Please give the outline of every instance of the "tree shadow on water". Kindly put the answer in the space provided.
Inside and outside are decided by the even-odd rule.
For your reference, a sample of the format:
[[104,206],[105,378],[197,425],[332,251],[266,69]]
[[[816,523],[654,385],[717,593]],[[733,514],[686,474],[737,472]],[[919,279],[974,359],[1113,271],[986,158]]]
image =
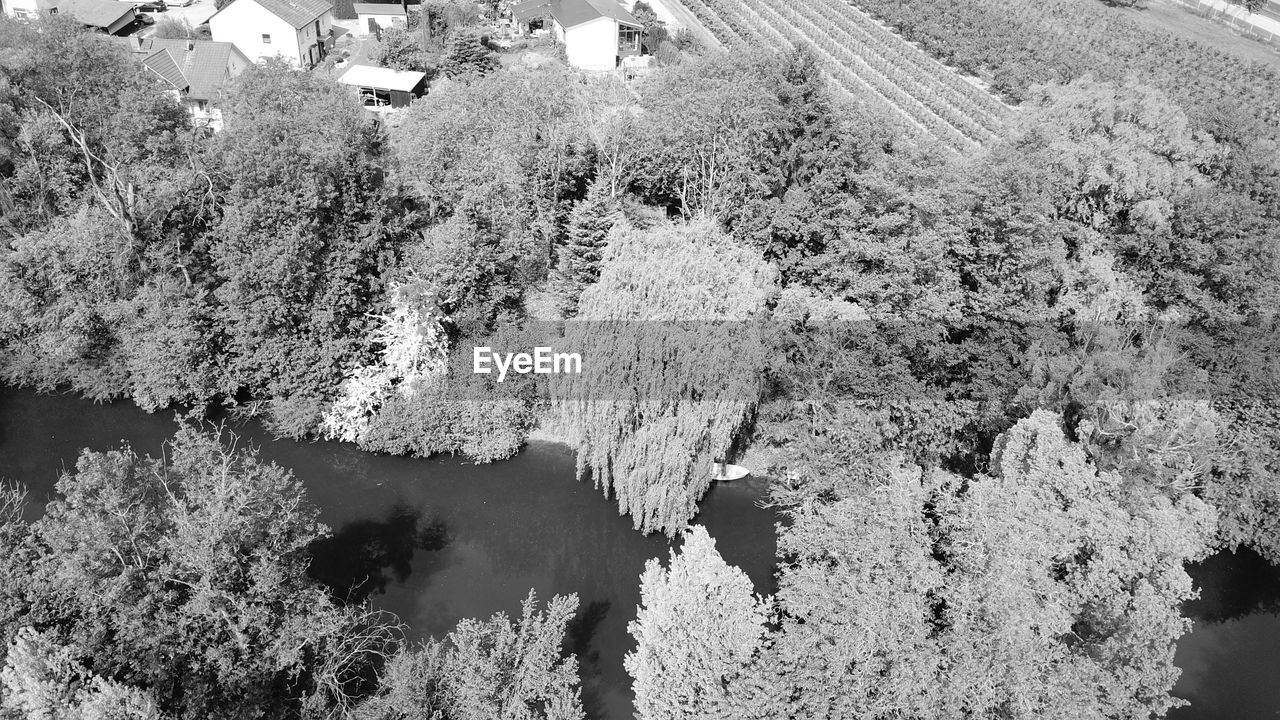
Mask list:
[[361,603],[372,594],[384,591],[389,581],[404,582],[411,573],[414,554],[418,551],[439,551],[448,545],[447,528],[438,520],[425,521],[420,510],[403,504],[396,504],[384,520],[362,520],[346,524],[331,536],[314,542],[311,547],[310,577],[327,586],[334,596],[350,603]]
[[1234,551],[1224,550],[1199,563],[1189,566],[1188,570],[1200,592],[1200,597],[1184,604],[1184,615],[1206,622],[1220,622],[1256,614],[1280,614],[1280,570],[1251,549],[1241,548]]
[[590,602],[580,608],[567,625],[564,649],[576,656],[579,661],[579,676],[581,684],[583,706],[587,717],[596,718],[603,716],[604,705],[598,689],[600,672],[599,663],[599,652],[591,650],[591,644],[599,625],[607,615],[611,607],[610,601],[599,600]]

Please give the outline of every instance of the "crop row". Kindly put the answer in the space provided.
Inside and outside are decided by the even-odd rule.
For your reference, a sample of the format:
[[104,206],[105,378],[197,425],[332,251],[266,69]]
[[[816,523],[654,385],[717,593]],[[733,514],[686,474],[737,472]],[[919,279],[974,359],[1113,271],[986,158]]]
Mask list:
[[1209,117],[1233,110],[1248,132],[1274,138],[1280,134],[1280,73],[1272,66],[1233,55],[1202,43],[1144,25],[1093,0],[857,0],[859,6],[929,53],[962,71],[989,78],[994,88],[1013,102],[1022,101],[1031,85],[1051,81],[1068,81],[1088,73],[1101,80],[1121,81],[1131,76],[1167,94],[1196,116]]
[[914,127],[960,151],[997,136],[1009,109],[979,86],[968,82],[844,0],[810,0],[801,3],[784,0],[682,0],[711,33],[727,45],[754,44],[776,47],[790,45],[808,48],[827,64],[835,85],[852,94],[879,102]]

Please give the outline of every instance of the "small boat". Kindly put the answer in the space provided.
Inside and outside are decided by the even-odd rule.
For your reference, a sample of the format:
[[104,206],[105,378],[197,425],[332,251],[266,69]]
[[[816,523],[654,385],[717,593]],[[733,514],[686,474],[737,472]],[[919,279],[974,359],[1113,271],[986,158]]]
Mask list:
[[712,479],[716,481],[730,481],[739,480],[745,477],[749,474],[749,470],[742,466],[723,463],[714,463]]

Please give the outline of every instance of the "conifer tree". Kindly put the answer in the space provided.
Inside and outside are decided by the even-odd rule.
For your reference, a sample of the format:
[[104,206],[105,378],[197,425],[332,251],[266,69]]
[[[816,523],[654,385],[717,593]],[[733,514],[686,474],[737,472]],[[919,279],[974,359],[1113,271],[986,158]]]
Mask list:
[[444,73],[450,78],[455,78],[485,75],[497,68],[498,63],[494,53],[489,50],[486,43],[487,39],[478,32],[468,27],[454,32],[449,40],[443,64]]
[[599,278],[603,251],[610,232],[621,220],[619,204],[604,184],[598,182],[593,184],[584,200],[574,206],[569,218],[565,244],[557,246],[556,257],[555,280],[562,293],[566,315],[572,315],[577,308],[578,300],[583,290]]
[[636,619],[627,627],[637,642],[637,649],[626,656],[623,663],[634,680],[638,717],[642,720],[693,720],[740,717],[727,691],[728,683],[751,662],[763,643],[770,602],[754,596],[752,582],[743,571],[726,563],[715,548],[715,542],[701,525],[687,529],[681,550],[671,549],[669,566],[664,568],[657,558],[649,561],[641,578],[641,602]]

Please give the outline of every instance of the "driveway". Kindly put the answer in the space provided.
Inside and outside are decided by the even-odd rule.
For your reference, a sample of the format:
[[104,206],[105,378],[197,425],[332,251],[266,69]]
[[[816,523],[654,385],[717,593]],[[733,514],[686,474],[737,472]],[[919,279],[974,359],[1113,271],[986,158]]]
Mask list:
[[[206,22],[217,10],[214,0],[194,0],[191,5],[184,7],[178,7],[170,4],[165,12],[150,14],[157,22],[162,18],[168,17],[186,21],[193,29]],[[145,37],[154,33],[154,24],[144,29],[139,35]]]

